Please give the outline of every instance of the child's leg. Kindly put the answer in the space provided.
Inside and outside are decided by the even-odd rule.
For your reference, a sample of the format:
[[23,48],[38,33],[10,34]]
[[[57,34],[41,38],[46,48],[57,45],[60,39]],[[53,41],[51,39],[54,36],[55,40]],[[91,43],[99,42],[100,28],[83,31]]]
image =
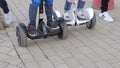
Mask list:
[[37,7],[32,6],[32,4],[30,4],[29,9],[29,18],[30,22],[29,25],[35,26],[36,25],[36,21],[37,11]]
[[47,18],[48,23],[49,22],[52,22],[53,8],[53,0],[44,0],[46,1],[45,4],[45,10]]
[[78,0],[77,11],[79,11],[84,8],[84,6],[86,2],[86,0]]
[[54,29],[55,27],[55,29],[59,27],[56,26],[58,26],[53,20],[52,18],[53,14],[53,0],[45,0],[45,10],[47,18],[47,26],[48,26]]
[[63,16],[64,14],[64,19],[67,20],[71,20],[69,13],[69,12],[71,8],[72,3],[67,0],[65,2],[64,8],[64,12]]
[[71,3],[66,0],[65,3],[64,8],[64,12],[66,12],[70,10],[71,8],[72,3]]
[[30,23],[28,25],[28,33],[32,36],[36,36],[37,35],[36,26],[36,20],[37,12],[37,8],[40,4],[40,0],[39,1],[38,3],[37,0],[32,0],[32,1],[29,7],[29,17]]
[[29,18],[30,22],[29,25],[35,26],[36,25],[36,21],[37,11],[37,7],[39,7],[41,0],[32,0],[32,1],[29,7]]
[[88,18],[84,15],[84,14],[82,10],[84,8],[86,1],[87,0],[78,0],[77,11],[77,15],[79,20],[84,20]]

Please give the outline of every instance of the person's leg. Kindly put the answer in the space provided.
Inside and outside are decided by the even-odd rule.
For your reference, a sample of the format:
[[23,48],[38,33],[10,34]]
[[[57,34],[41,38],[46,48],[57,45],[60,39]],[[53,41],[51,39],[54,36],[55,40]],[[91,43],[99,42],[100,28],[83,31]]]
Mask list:
[[71,8],[72,3],[71,3],[66,0],[65,3],[64,8],[64,12],[66,12],[70,10]]
[[71,8],[72,3],[70,2],[68,2],[68,0],[65,1],[64,10],[64,15],[63,13],[64,17],[65,20],[70,20],[71,19],[70,16],[69,12]]
[[87,19],[87,15],[86,17],[84,13],[83,15],[83,9],[85,5],[86,1],[87,0],[78,0],[77,11],[77,17],[79,20],[83,20]]
[[36,19],[37,13],[37,9],[40,3],[40,0],[39,2],[35,2],[38,0],[32,0],[31,4],[30,2],[29,11],[29,19],[30,21],[28,25],[28,33],[32,36],[36,36],[37,35],[36,26]]
[[101,11],[102,13],[108,10],[108,4],[109,0],[102,0],[101,5]]
[[36,25],[36,21],[37,11],[37,7],[35,7],[31,4],[30,3],[29,10],[29,21],[30,19],[29,25],[35,26]]
[[77,11],[79,11],[83,9],[85,5],[86,1],[84,0],[78,0]]
[[6,14],[10,11],[9,10],[6,0],[0,0],[0,6],[5,14]]
[[52,28],[56,28],[58,25],[54,22],[52,18],[53,14],[53,0],[45,0],[45,10],[47,18],[47,25]]
[[45,13],[46,11],[47,20],[48,22],[52,22],[53,9],[53,0],[45,0]]
[[7,0],[0,0],[0,6],[2,9],[4,13],[4,19],[6,24],[10,24],[12,21],[10,14],[9,15],[9,10],[8,5],[6,1]]
[[102,5],[101,8],[101,13],[99,15],[100,18],[104,20],[109,22],[113,22],[113,20],[109,13],[108,12],[108,6],[109,0],[102,0],[101,5]]

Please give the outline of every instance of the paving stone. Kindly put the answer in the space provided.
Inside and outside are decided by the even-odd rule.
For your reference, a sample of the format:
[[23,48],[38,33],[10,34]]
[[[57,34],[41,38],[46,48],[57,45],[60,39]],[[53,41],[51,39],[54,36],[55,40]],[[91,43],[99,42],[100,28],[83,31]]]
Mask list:
[[63,59],[58,56],[51,56],[53,57],[49,57],[50,61],[56,66],[57,65],[64,64],[65,63]]
[[112,49],[107,49],[105,50],[114,56],[120,55],[120,52],[115,49],[111,48]]
[[72,55],[66,51],[64,50],[58,52],[59,56],[61,56],[63,58],[67,58],[72,57]]
[[17,56],[19,55],[17,55],[15,50],[12,50],[12,51],[7,54],[14,57]]
[[110,64],[104,61],[101,61],[97,63],[98,67],[101,68],[112,68],[114,67]]
[[72,68],[76,68],[82,65],[73,57],[70,58],[68,58],[64,59],[64,60],[69,67]]
[[3,68],[19,68],[19,67],[12,65],[8,65]]
[[81,67],[76,67],[79,68],[86,68],[83,66],[79,66]]
[[54,65],[50,64],[52,63],[48,61],[43,61],[45,62],[39,62],[39,64],[41,67],[42,68],[55,68]]
[[26,68],[42,68],[34,61],[24,61],[25,67]]
[[115,66],[113,67],[115,68],[119,68],[120,67],[120,63],[115,63],[111,65]]
[[57,68],[69,68],[66,64],[62,64],[57,66],[55,67]]
[[8,54],[11,50],[12,52],[12,49],[10,48],[4,47],[0,47],[0,53]]
[[102,60],[104,59],[100,57],[102,56],[100,56],[93,52],[93,53],[86,54],[92,61],[97,62]]
[[8,59],[4,61],[6,62],[13,65],[17,65],[21,63],[21,62],[18,57],[11,57]]
[[45,55],[49,57],[52,56],[57,56],[57,54],[51,49],[47,49],[49,50],[44,50]]
[[20,68],[25,68],[24,64],[22,63],[19,64],[15,66],[18,66]]
[[0,54],[0,61],[4,61],[8,59],[10,56],[4,54]]
[[105,62],[111,63],[111,64],[119,62],[117,58],[111,55],[105,55],[101,57],[105,60],[107,61]]
[[92,50],[90,48],[86,47],[82,47],[80,48],[79,48],[82,52],[86,54],[91,53],[92,53]]
[[8,65],[8,63],[2,62],[1,61],[0,68],[3,68]]
[[104,48],[97,47],[99,48],[93,48],[94,52],[95,52],[99,55],[101,56],[106,55],[109,53],[105,51],[107,50],[102,49]]

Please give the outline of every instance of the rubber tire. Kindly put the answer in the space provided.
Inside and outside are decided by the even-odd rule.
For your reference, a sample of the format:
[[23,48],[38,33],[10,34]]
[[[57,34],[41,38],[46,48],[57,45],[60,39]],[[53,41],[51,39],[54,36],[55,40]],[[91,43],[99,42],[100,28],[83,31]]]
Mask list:
[[68,27],[64,20],[65,19],[61,19],[59,20],[60,26],[60,30],[62,31],[58,34],[58,38],[63,40],[67,38],[68,36]]
[[25,31],[25,30],[22,26],[21,27],[19,23],[17,27],[16,25],[16,33],[17,39],[19,46],[23,47],[27,47],[27,37]]
[[89,29],[93,29],[95,27],[96,23],[96,16],[94,12],[94,15],[92,19],[88,22],[86,23],[86,27]]

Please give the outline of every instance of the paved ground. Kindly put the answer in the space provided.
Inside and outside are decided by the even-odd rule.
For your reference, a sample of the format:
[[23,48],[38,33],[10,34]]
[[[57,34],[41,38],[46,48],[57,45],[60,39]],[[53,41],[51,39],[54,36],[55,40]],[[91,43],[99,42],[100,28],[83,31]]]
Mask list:
[[[100,19],[99,20],[98,13],[100,12],[99,10],[95,10],[97,18],[97,22],[96,27],[92,30],[87,29],[86,26],[70,27],[69,28],[69,35],[67,39],[65,40],[60,40],[56,37],[52,37],[45,39],[32,40],[28,39],[28,47],[24,48],[25,47],[19,47],[16,40],[15,27],[19,22],[24,22],[26,25],[28,21],[28,11],[29,1],[31,0],[7,0],[10,8],[13,19],[13,21],[12,25],[4,30],[0,30],[0,68],[120,68],[120,24],[119,25],[120,19],[119,20],[120,11],[119,13],[120,4],[119,6],[120,0],[115,0],[115,9],[111,11],[109,11],[115,21],[112,23],[105,22]],[[55,0],[55,8],[62,12],[63,10],[63,1],[65,0]],[[91,0],[88,0],[86,7],[90,7],[91,5]],[[60,7],[60,8],[57,7],[61,6]]]

